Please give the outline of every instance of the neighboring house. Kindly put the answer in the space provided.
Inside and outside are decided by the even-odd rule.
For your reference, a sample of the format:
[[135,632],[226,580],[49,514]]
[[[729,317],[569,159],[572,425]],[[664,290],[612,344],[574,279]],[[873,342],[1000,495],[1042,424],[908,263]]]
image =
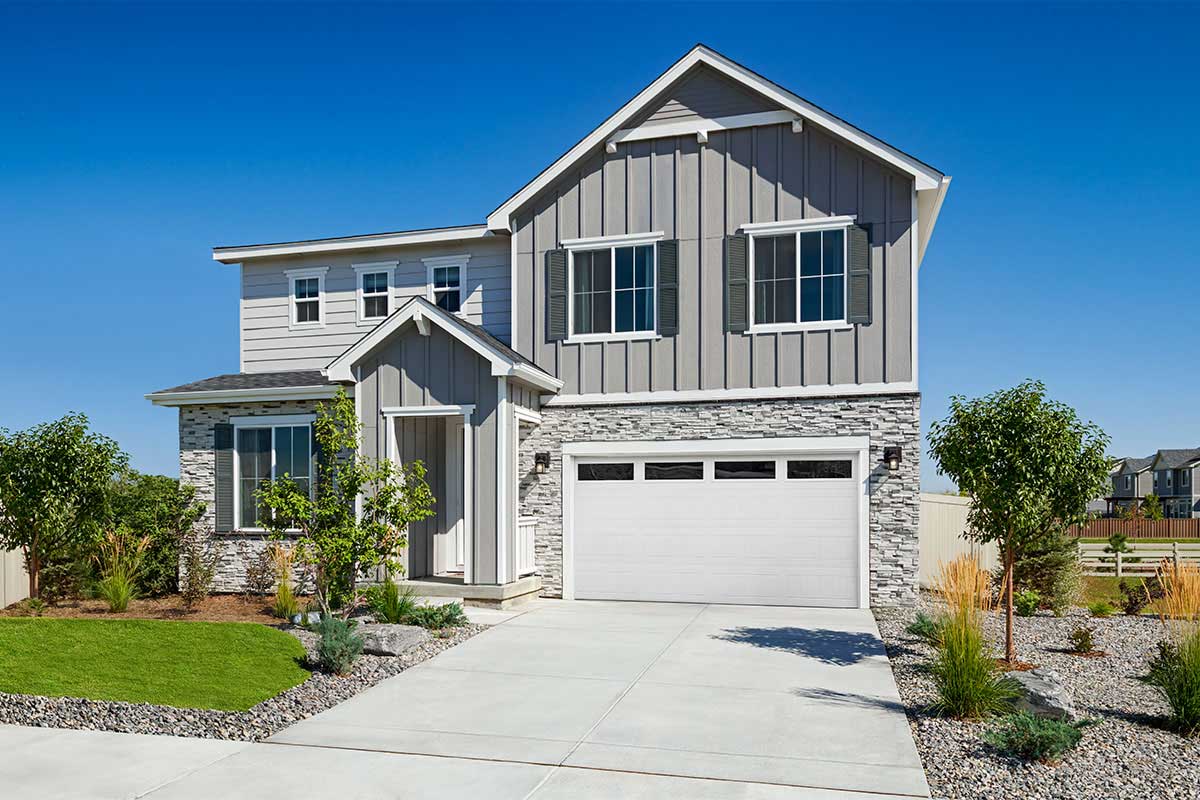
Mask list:
[[1113,484],[1112,495],[1106,499],[1110,516],[1126,510],[1134,503],[1142,504],[1149,495],[1156,495],[1162,504],[1164,516],[1168,518],[1185,518],[1200,517],[1200,491],[1195,487],[1200,474],[1200,448],[1161,450],[1146,458],[1121,458],[1112,475]]
[[504,602],[535,592],[561,597],[840,606],[913,602],[917,589],[920,437],[917,371],[918,270],[950,181],[948,176],[704,46],[695,48],[490,214],[482,225],[214,249],[213,258],[242,270],[240,371],[147,395],[154,403],[180,408],[181,479],[197,486],[223,553],[220,588],[241,589],[245,558],[261,545],[253,488],[274,475],[310,476],[313,405],[342,386],[356,398],[366,456],[425,461],[437,500],[436,516],[412,527],[404,563],[419,590]]

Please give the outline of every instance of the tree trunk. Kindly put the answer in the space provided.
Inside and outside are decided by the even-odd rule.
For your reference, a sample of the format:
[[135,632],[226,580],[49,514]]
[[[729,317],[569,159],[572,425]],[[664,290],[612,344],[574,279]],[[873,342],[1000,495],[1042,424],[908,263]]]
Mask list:
[[28,574],[28,589],[30,598],[38,598],[40,589],[39,581],[40,565],[40,559],[38,558],[36,549],[31,549],[27,551],[26,560],[26,566]]
[[1014,573],[1015,561],[1012,547],[1008,546],[1005,552],[1005,584],[1004,591],[1006,600],[1005,604],[1006,626],[1005,649],[1005,658],[1011,666],[1016,660],[1013,632],[1014,620]]

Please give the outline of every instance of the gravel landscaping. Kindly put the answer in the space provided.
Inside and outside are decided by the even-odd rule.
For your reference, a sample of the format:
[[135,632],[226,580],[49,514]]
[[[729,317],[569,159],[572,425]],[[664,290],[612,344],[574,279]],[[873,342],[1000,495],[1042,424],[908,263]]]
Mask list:
[[[428,639],[397,657],[360,656],[350,676],[340,677],[315,671],[305,682],[243,712],[230,712],[175,708],[163,706],[0,693],[0,723],[21,725],[248,741],[260,741],[284,728],[334,706],[368,688],[468,639],[487,628],[483,625],[470,624]],[[312,658],[317,636],[302,628],[285,628],[302,641]]]
[[[918,610],[880,610],[875,613],[934,797],[1057,800],[1068,798],[1188,798],[1200,795],[1200,739],[1187,739],[1157,727],[1168,708],[1154,690],[1138,680],[1163,633],[1160,621],[1153,617],[1115,617],[1095,620],[1080,608],[1061,619],[1044,613],[1015,621],[1017,659],[1057,670],[1074,692],[1076,707],[1082,715],[1096,723],[1084,728],[1082,742],[1055,766],[1011,760],[986,747],[980,736],[988,723],[971,723],[939,718],[924,711],[936,694],[931,678],[920,669],[931,660],[934,648],[904,631]],[[1105,657],[1082,657],[1067,652],[1069,634],[1082,624],[1094,628],[1095,648],[1106,653]],[[991,614],[986,628],[998,654],[1002,652],[1003,616]],[[932,611],[930,598],[922,598],[924,611]]]

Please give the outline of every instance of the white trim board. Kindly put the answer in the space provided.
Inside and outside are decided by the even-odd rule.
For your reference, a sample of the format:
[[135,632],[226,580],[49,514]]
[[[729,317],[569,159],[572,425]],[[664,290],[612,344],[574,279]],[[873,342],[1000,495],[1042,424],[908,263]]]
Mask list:
[[364,235],[317,240],[212,248],[213,261],[230,264],[258,258],[321,253],[475,240],[493,236],[485,224],[459,227]]
[[617,152],[617,145],[626,142],[641,141],[695,134],[701,143],[707,143],[709,133],[724,130],[791,123],[795,134],[802,130],[802,118],[790,111],[770,111],[720,117],[695,119],[677,122],[649,123],[633,128],[619,130],[606,141],[606,152],[611,154]]
[[543,397],[543,407],[668,403],[813,398],[834,398],[852,396],[918,394],[916,382],[895,382],[889,383],[822,385],[795,387],[763,387],[759,388],[596,393]]
[[150,400],[153,404],[166,407],[174,407],[186,405],[237,403],[242,402],[260,402],[290,400],[325,399],[332,398],[341,386],[328,386],[292,387],[257,389],[212,390],[189,392],[163,392],[144,394],[145,399]]
[[868,608],[870,603],[870,518],[869,509],[871,465],[870,460],[870,437],[866,436],[794,437],[707,440],[568,442],[562,445],[562,591],[564,600],[575,600],[574,529],[573,521],[576,459],[589,457],[704,456],[735,454],[847,454],[856,458],[856,475],[860,485],[858,509],[859,554],[858,563],[858,608]]

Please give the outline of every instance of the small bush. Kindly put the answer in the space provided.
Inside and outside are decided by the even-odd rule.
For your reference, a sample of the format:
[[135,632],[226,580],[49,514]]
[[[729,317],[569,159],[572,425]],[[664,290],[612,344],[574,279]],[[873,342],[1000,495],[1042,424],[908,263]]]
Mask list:
[[101,579],[97,585],[97,593],[99,598],[105,601],[111,612],[122,613],[126,611],[130,602],[136,595],[136,583],[132,577],[123,573],[115,573]]
[[1077,745],[1081,738],[1080,726],[1066,723],[1057,720],[1040,718],[1023,712],[1006,716],[984,734],[985,742],[1005,754],[1026,760],[1034,760],[1046,762],[1055,761],[1064,753]]
[[127,610],[129,602],[137,596],[137,587],[146,551],[152,541],[149,536],[134,538],[128,529],[122,527],[108,532],[100,541],[95,558],[102,575],[97,587],[98,594],[108,605],[111,612],[123,612]]
[[210,536],[198,532],[182,537],[179,543],[180,561],[179,590],[184,604],[189,607],[203,601],[211,594],[219,561],[219,554],[216,549],[208,544]]
[[1040,606],[1041,602],[1041,596],[1036,590],[1029,589],[1016,593],[1014,597],[1014,608],[1017,615],[1023,617],[1029,617],[1034,615]]
[[45,601],[40,598],[27,598],[24,602],[24,609],[32,616],[37,617],[41,616],[47,605]]
[[241,559],[245,565],[244,583],[246,594],[252,596],[264,596],[270,593],[276,582],[276,569],[272,559],[271,545],[266,545],[254,548],[244,543],[239,547]]
[[1123,578],[1120,582],[1119,589],[1121,595],[1120,604],[1123,612],[1127,615],[1137,616],[1153,601],[1161,598],[1163,593],[1161,582],[1157,578],[1131,580]]
[[277,588],[273,600],[272,612],[277,617],[286,620],[291,620],[299,611],[299,603],[293,592],[290,582],[281,582]]
[[406,620],[405,624],[417,625],[432,630],[465,625],[468,621],[460,604],[456,602],[442,605],[436,605],[416,606]]
[[939,643],[942,630],[945,625],[945,617],[935,618],[922,611],[917,613],[913,622],[906,628],[906,632],[935,646]]
[[383,583],[368,587],[366,591],[366,598],[368,606],[378,622],[396,624],[404,624],[418,606],[410,589],[401,590],[396,583],[389,579]]
[[1095,652],[1093,636],[1094,632],[1092,628],[1085,626],[1079,626],[1069,635],[1069,640],[1071,651],[1075,653],[1090,653]]
[[[1017,590],[1035,590],[1040,596],[1042,605],[1051,609],[1056,616],[1063,616],[1078,602],[1082,594],[1083,578],[1078,555],[1078,544],[1074,537],[1061,533],[1038,549],[1027,551],[1014,565],[1014,582]],[[994,577],[998,585],[1002,584],[1003,570],[999,568]]]
[[1093,617],[1101,618],[1105,618],[1113,616],[1117,610],[1112,604],[1103,600],[1093,602],[1088,605],[1088,609]]
[[325,617],[313,627],[320,637],[317,647],[318,666],[325,671],[339,675],[346,675],[350,673],[363,648],[363,639],[353,632],[354,623],[334,617]]

